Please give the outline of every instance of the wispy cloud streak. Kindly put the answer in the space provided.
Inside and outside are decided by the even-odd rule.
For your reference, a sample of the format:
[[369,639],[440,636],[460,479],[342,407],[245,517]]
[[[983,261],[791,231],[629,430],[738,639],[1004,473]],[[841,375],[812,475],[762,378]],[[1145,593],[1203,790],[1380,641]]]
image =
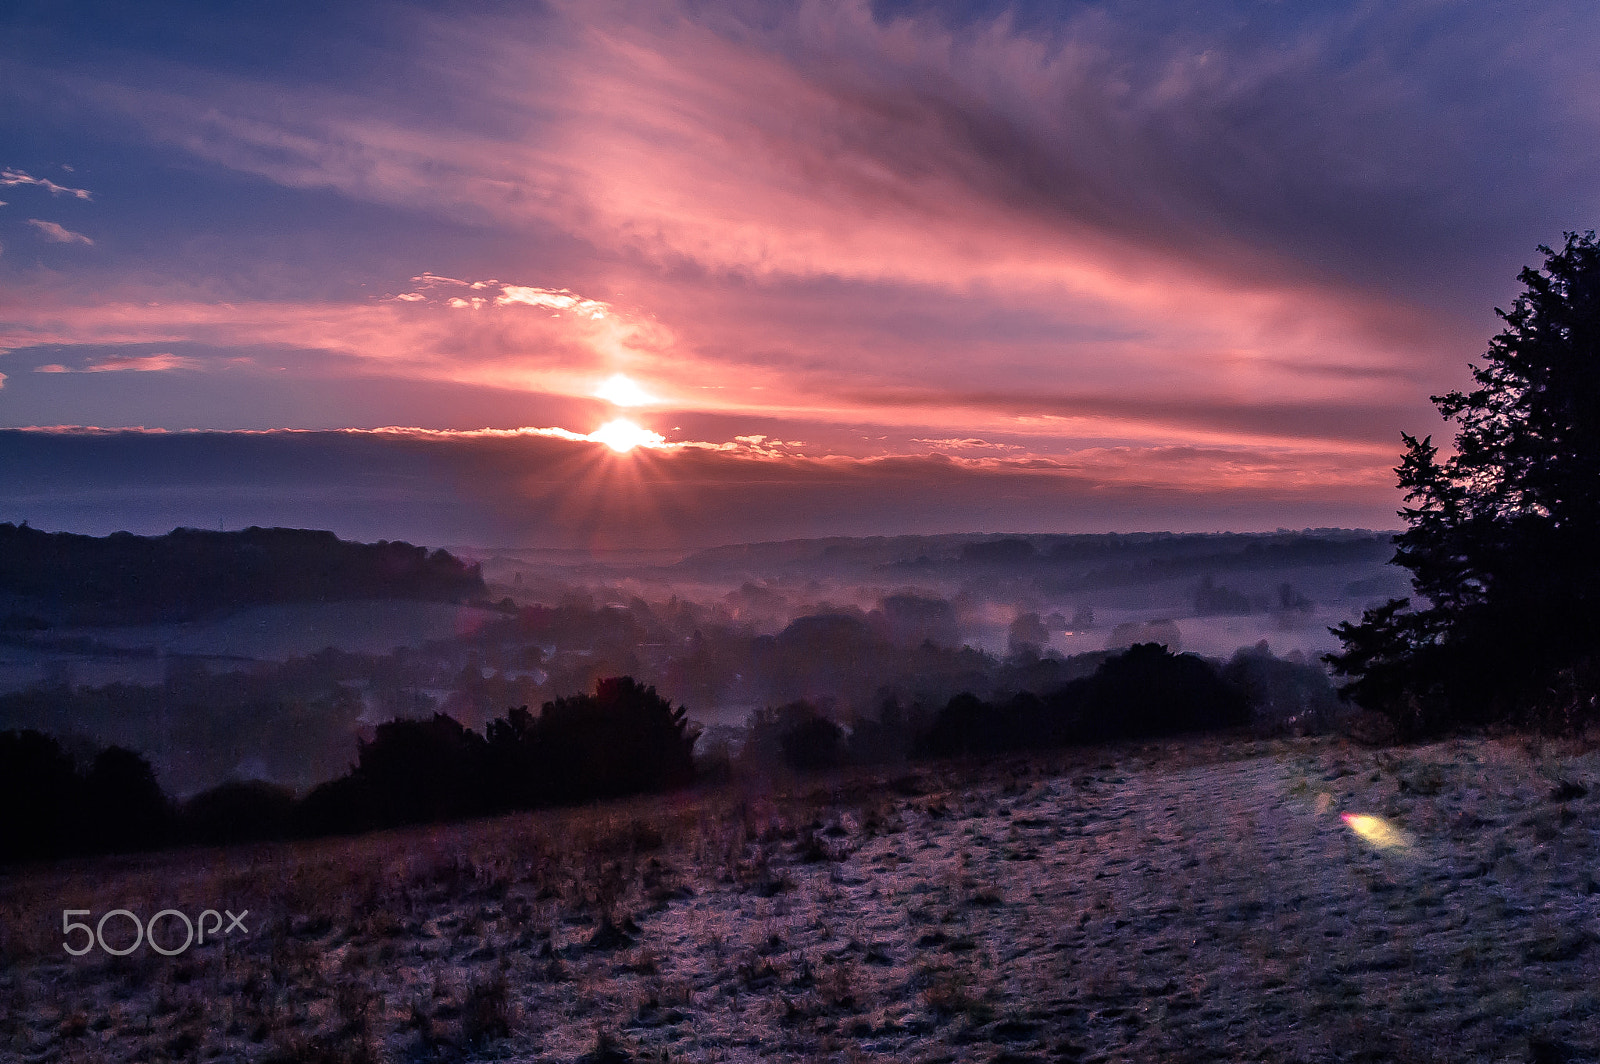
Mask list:
[[72,369],[60,364],[45,364],[34,367],[36,373],[61,373],[148,372],[161,372],[173,370],[192,370],[201,368],[203,364],[200,360],[169,353],[159,353],[146,356],[115,356],[89,362],[79,369]]
[[88,190],[63,186],[45,178],[35,177],[23,171],[8,168],[0,171],[0,187],[36,186],[55,195],[68,195],[81,200],[87,201],[93,198]]

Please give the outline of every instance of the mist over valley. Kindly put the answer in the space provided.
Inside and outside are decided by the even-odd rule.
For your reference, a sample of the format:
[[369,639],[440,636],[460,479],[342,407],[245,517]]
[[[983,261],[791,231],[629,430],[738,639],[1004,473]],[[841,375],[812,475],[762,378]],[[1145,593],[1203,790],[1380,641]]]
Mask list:
[[[1042,694],[1093,671],[1110,653],[1146,642],[1220,661],[1263,643],[1271,657],[1311,664],[1336,645],[1327,628],[1404,589],[1387,534],[1329,529],[1267,534],[971,535],[838,538],[735,545],[693,552],[449,548],[433,552],[403,544],[362,547],[322,534],[255,529],[238,533],[176,532],[165,538],[38,537],[84,550],[74,582],[62,573],[53,588],[13,572],[0,590],[0,729],[35,728],[88,747],[113,742],[148,756],[164,786],[182,796],[234,779],[263,779],[302,791],[342,773],[378,723],[443,713],[477,730],[507,711],[589,691],[603,678],[626,675],[653,686],[702,728],[701,752],[718,743],[737,754],[752,714],[803,700],[850,732],[891,703],[930,714],[960,693],[990,700],[1024,690]],[[191,571],[202,548],[213,556],[239,550],[261,571],[226,594]],[[306,578],[330,553],[371,560],[370,577],[347,573],[342,582]],[[144,555],[144,570],[105,560],[117,551]],[[95,610],[87,616],[74,603],[98,586]],[[128,586],[106,595],[111,576]]]

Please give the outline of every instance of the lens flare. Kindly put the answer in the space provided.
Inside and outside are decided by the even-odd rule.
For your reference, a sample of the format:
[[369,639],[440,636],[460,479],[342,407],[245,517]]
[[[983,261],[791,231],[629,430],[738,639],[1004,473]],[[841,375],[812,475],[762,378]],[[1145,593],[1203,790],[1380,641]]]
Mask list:
[[587,436],[589,440],[604,444],[617,453],[626,453],[638,447],[659,447],[665,444],[665,438],[660,434],[642,427],[626,419],[618,418],[606,423]]
[[1364,841],[1378,849],[1393,850],[1409,849],[1412,841],[1407,833],[1378,817],[1365,814],[1342,813],[1341,818],[1354,833]]

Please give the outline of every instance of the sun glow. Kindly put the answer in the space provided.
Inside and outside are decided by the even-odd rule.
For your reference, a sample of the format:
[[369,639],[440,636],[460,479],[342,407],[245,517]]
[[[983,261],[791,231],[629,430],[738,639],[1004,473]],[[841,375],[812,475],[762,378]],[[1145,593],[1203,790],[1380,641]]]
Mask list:
[[606,423],[586,437],[595,442],[603,443],[617,453],[626,453],[638,447],[658,447],[665,444],[665,438],[660,434],[642,427],[626,419],[618,418]]
[[636,381],[621,373],[617,373],[606,379],[592,394],[619,407],[630,407],[646,405],[656,401],[655,397],[646,392]]

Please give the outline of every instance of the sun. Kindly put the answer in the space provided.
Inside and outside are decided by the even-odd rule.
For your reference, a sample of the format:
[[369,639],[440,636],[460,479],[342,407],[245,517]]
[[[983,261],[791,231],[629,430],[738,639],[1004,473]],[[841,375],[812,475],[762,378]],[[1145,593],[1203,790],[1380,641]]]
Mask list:
[[640,426],[625,418],[619,418],[608,422],[588,435],[588,439],[604,444],[617,453],[627,453],[640,446],[651,447],[659,447],[665,444],[665,438],[660,434]]
[[602,383],[592,394],[596,397],[607,401],[616,406],[625,407],[648,405],[656,402],[655,397],[646,392],[636,381],[621,373],[616,373]]

